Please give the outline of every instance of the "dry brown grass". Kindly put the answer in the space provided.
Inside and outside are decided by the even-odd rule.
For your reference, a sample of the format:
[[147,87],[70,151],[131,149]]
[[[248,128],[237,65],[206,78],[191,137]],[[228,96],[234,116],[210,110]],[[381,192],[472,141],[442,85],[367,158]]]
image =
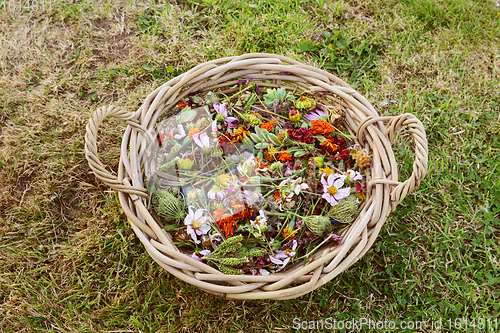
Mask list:
[[[54,3],[51,11],[22,12],[14,15],[0,9],[0,332],[60,331],[213,332],[290,332],[294,316],[316,320],[332,316],[347,319],[360,316],[407,319],[411,316],[436,316],[499,315],[492,305],[499,304],[498,285],[485,274],[499,268],[499,249],[486,240],[498,241],[498,226],[485,223],[484,208],[494,204],[494,186],[483,192],[480,181],[496,176],[489,173],[498,161],[498,149],[491,145],[493,135],[499,135],[500,40],[488,38],[499,28],[484,25],[485,39],[474,39],[458,28],[427,28],[426,21],[400,4],[386,7],[384,2],[346,1],[313,1],[296,12],[277,13],[297,26],[303,24],[304,31],[266,46],[274,17],[261,15],[253,22],[226,18],[218,8],[179,1],[171,4],[158,19],[162,34],[137,34],[138,20],[152,5],[134,0],[87,4],[76,0]],[[177,72],[213,58],[249,52],[259,41],[246,44],[257,28],[264,50],[280,53],[320,66],[319,60],[298,51],[297,44],[304,40],[319,41],[320,30],[343,27],[354,36],[374,35],[384,48],[378,67],[381,82],[365,87],[367,97],[385,114],[415,112],[427,126],[431,148],[430,177],[394,216],[371,253],[348,272],[320,290],[293,301],[230,302],[204,293],[166,274],[148,256],[128,226],[115,195],[93,177],[84,158],[83,139],[87,121],[96,106],[114,104],[135,110],[146,95],[174,75],[166,69],[171,65]],[[123,125],[113,120],[105,123],[99,142],[104,162],[115,171]],[[411,156],[404,148],[400,156],[404,172],[410,170]],[[463,311],[442,310],[460,303]],[[461,167],[463,159],[470,167],[466,173]]]

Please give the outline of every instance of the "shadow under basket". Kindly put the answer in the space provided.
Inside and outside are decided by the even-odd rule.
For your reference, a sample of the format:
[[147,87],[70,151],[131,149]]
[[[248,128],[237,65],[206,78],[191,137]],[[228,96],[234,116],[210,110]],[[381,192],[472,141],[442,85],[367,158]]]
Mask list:
[[[90,167],[100,180],[118,192],[120,203],[134,231],[151,257],[172,275],[205,291],[232,299],[292,299],[308,293],[325,284],[354,264],[370,249],[389,215],[396,207],[421,181],[427,172],[428,152],[426,134],[422,124],[412,113],[395,116],[380,116],[368,101],[346,83],[330,73],[298,62],[292,59],[272,54],[246,54],[241,56],[220,59],[204,63],[169,81],[150,94],[136,112],[130,112],[113,106],[100,108],[94,113],[87,126],[85,150]],[[366,198],[360,208],[360,215],[343,231],[341,243],[336,246],[324,245],[305,266],[300,262],[281,271],[266,276],[256,275],[227,275],[208,265],[190,257],[175,246],[170,235],[158,223],[147,208],[149,194],[144,179],[145,152],[151,131],[160,117],[184,100],[193,91],[230,91],[239,79],[254,79],[263,87],[280,87],[291,90],[323,93],[331,101],[341,101],[339,105],[345,113],[346,128],[358,139],[354,141],[370,152],[373,161],[370,169],[366,170]],[[122,120],[129,124],[122,139],[121,154],[117,174],[110,173],[99,159],[97,148],[97,137],[99,127],[108,115]],[[409,179],[403,182],[398,181],[397,164],[391,143],[395,133],[402,128],[409,130],[414,138],[414,156],[413,171]]]

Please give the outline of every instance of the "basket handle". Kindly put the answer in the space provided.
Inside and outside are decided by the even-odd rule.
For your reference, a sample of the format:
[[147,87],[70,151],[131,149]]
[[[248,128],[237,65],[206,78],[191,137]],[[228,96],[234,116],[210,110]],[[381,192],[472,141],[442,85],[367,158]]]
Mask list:
[[369,185],[380,184],[387,184],[391,186],[395,186],[391,193],[391,200],[393,203],[393,208],[403,200],[407,194],[411,193],[416,186],[418,186],[427,173],[428,155],[428,145],[425,130],[420,120],[412,114],[408,113],[396,116],[368,117],[358,128],[358,138],[361,138],[360,134],[364,133],[367,126],[375,122],[382,121],[388,121],[387,127],[383,136],[389,135],[389,139],[392,144],[395,133],[403,127],[407,129],[413,134],[415,146],[415,160],[413,164],[413,171],[410,177],[405,182],[400,182],[396,180],[382,179],[372,179]]
[[134,113],[112,106],[107,107],[102,107],[96,110],[86,127],[85,144],[85,155],[90,167],[97,178],[110,187],[117,191],[148,197],[147,190],[144,188],[127,185],[120,181],[117,176],[107,171],[104,165],[99,158],[97,148],[97,136],[100,125],[103,123],[104,119],[110,116],[117,118],[125,122],[140,132],[145,132],[145,130],[138,121],[134,119]]

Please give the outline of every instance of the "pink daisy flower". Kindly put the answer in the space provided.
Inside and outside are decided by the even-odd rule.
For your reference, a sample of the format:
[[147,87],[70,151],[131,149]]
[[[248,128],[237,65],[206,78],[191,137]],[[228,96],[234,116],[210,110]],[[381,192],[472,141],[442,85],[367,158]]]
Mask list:
[[199,244],[200,242],[197,237],[208,233],[211,229],[211,228],[207,221],[207,217],[203,215],[204,209],[198,209],[195,213],[190,205],[188,214],[185,219],[184,224],[187,225],[187,232],[191,237],[196,244]]
[[324,193],[322,197],[328,201],[332,206],[338,204],[338,201],[349,196],[350,194],[350,187],[342,188],[344,185],[344,181],[346,176],[338,174],[333,174],[329,175],[327,179],[324,178],[326,173],[322,174],[321,182],[323,186]]

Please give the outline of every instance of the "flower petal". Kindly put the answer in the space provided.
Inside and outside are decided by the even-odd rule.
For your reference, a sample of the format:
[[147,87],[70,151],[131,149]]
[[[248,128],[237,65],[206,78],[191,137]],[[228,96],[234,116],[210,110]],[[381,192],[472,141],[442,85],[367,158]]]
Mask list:
[[269,256],[270,261],[274,263],[275,264],[280,265],[284,263],[282,261],[275,258],[271,256]]
[[341,176],[337,179],[336,179],[333,185],[338,189],[340,189],[344,184],[345,176]]
[[286,257],[288,258],[284,260],[282,266],[279,268],[282,269],[287,265],[291,258],[290,257]]
[[336,200],[340,200],[349,196],[350,194],[350,187],[346,187],[348,188],[339,189],[339,190],[334,196],[334,197]]
[[204,257],[210,254],[211,252],[210,250],[206,249],[199,252],[203,257]]
[[322,197],[329,203],[333,206],[334,206],[338,204],[338,202],[334,197],[327,193],[324,193]]
[[324,187],[328,187],[328,183],[327,182],[324,178],[324,177],[326,174],[327,173],[323,173],[321,177],[321,183]]
[[335,180],[337,175],[336,174],[332,174],[328,176],[327,180],[328,186],[334,185]]
[[202,262],[201,257],[200,259],[197,255],[196,257],[196,253],[194,253],[190,255],[187,255],[192,258],[198,260],[196,261]]
[[324,193],[322,196],[322,198],[328,201],[329,202],[331,201],[329,200],[333,197],[328,193]]
[[208,224],[204,224],[201,228],[197,229],[200,230],[202,234],[204,234],[208,233],[211,229],[210,225]]
[[194,220],[199,220],[201,217],[203,213],[203,210],[202,209],[199,209],[195,212],[194,216]]
[[202,145],[202,144],[199,138],[199,133],[195,133],[197,134],[192,135],[192,137],[196,144],[201,147]]
[[193,241],[197,244],[201,243],[200,242],[197,238],[197,236],[195,230],[189,226],[187,228],[187,232],[191,237]]

